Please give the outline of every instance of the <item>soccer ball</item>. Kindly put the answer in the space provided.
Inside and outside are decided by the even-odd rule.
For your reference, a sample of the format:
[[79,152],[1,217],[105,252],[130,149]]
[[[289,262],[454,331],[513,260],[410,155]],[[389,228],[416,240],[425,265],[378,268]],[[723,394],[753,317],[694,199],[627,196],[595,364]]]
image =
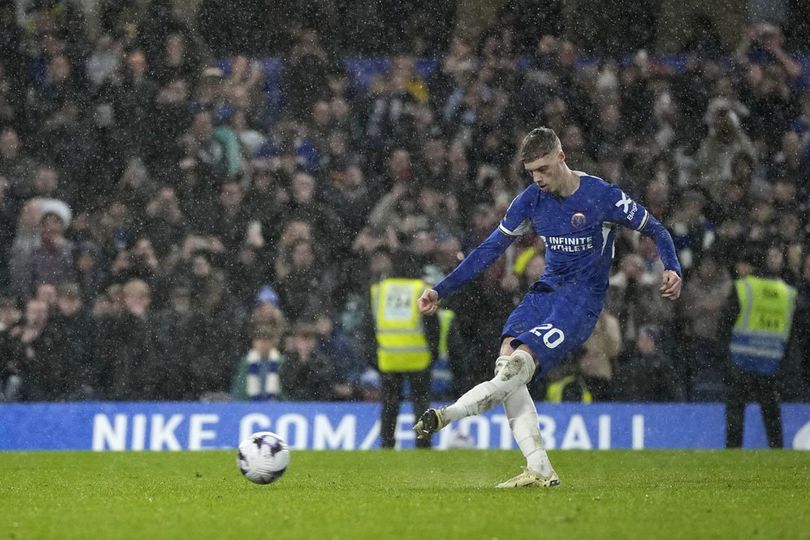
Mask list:
[[256,432],[240,443],[238,453],[237,464],[244,477],[253,482],[259,484],[269,484],[279,479],[285,473],[290,461],[290,455],[288,446],[277,434],[270,432]]

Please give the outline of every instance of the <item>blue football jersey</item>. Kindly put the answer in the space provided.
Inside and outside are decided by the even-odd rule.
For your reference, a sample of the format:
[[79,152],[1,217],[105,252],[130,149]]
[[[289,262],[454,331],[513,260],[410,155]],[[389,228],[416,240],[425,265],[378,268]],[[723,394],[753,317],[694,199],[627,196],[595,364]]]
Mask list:
[[614,250],[614,240],[617,224],[641,231],[649,219],[647,210],[629,197],[619,188],[593,176],[580,173],[580,187],[569,197],[559,197],[543,191],[534,182],[513,200],[499,226],[501,232],[510,236],[519,236],[533,229],[543,240],[546,246],[546,269],[539,281],[555,289],[565,284],[576,284],[602,297],[607,289],[609,273]]
[[534,182],[513,200],[499,226],[488,238],[472,251],[453,271],[434,287],[441,299],[451,294],[486,268],[505,251],[516,237],[533,230],[543,239],[546,246],[546,270],[538,281],[555,290],[570,285],[577,295],[587,295],[593,308],[600,308],[607,290],[617,224],[640,231],[654,240],[665,268],[680,273],[680,268],[670,234],[644,207],[634,201],[616,186],[584,173],[577,173],[580,177],[580,187],[569,197],[561,197],[542,191]]

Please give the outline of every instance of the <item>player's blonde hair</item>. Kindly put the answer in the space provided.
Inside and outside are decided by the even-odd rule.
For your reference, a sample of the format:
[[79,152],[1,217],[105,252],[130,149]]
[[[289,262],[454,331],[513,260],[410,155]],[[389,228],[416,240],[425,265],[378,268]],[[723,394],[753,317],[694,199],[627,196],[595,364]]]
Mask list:
[[534,129],[525,136],[521,144],[518,155],[521,162],[526,163],[543,157],[561,147],[560,141],[556,133],[552,129],[545,127],[540,127]]

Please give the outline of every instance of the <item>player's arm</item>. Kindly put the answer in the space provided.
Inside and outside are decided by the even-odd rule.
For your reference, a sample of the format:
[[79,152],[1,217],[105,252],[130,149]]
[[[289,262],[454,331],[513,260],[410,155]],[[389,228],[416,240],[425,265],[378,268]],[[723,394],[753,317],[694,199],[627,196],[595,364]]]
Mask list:
[[456,268],[432,289],[425,290],[419,300],[418,305],[421,312],[429,315],[434,313],[438,308],[438,302],[474,278],[493,263],[498,257],[504,253],[517,236],[511,236],[502,232],[500,228],[494,230],[489,237],[467,255]]
[[662,278],[662,284],[659,290],[664,298],[675,300],[680,296],[682,288],[681,268],[677,258],[673,241],[669,231],[654,217],[645,210],[644,211],[648,218],[646,223],[640,232],[653,239],[665,268]]
[[654,241],[665,269],[660,290],[663,297],[673,300],[679,298],[682,288],[681,267],[677,257],[672,237],[667,229],[641,205],[632,200],[621,190],[612,185],[609,190],[610,194],[608,198],[610,202],[609,213],[613,221],[622,225],[636,230],[649,237]]
[[516,238],[525,233],[531,227],[527,217],[529,213],[532,196],[531,186],[513,200],[499,226],[478,246],[469,253],[455,269],[432,289],[427,289],[419,299],[418,306],[421,312],[429,315],[437,311],[439,300],[446,297],[474,278],[493,263],[499,256],[503,254]]

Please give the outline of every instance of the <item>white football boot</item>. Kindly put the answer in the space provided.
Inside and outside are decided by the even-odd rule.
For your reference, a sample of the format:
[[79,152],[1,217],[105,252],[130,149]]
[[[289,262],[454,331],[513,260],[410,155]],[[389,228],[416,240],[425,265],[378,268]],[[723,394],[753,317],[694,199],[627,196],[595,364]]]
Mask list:
[[545,477],[525,467],[523,472],[516,476],[508,480],[497,485],[496,488],[508,488],[531,487],[554,487],[559,486],[560,482],[559,478],[553,470],[549,476]]

